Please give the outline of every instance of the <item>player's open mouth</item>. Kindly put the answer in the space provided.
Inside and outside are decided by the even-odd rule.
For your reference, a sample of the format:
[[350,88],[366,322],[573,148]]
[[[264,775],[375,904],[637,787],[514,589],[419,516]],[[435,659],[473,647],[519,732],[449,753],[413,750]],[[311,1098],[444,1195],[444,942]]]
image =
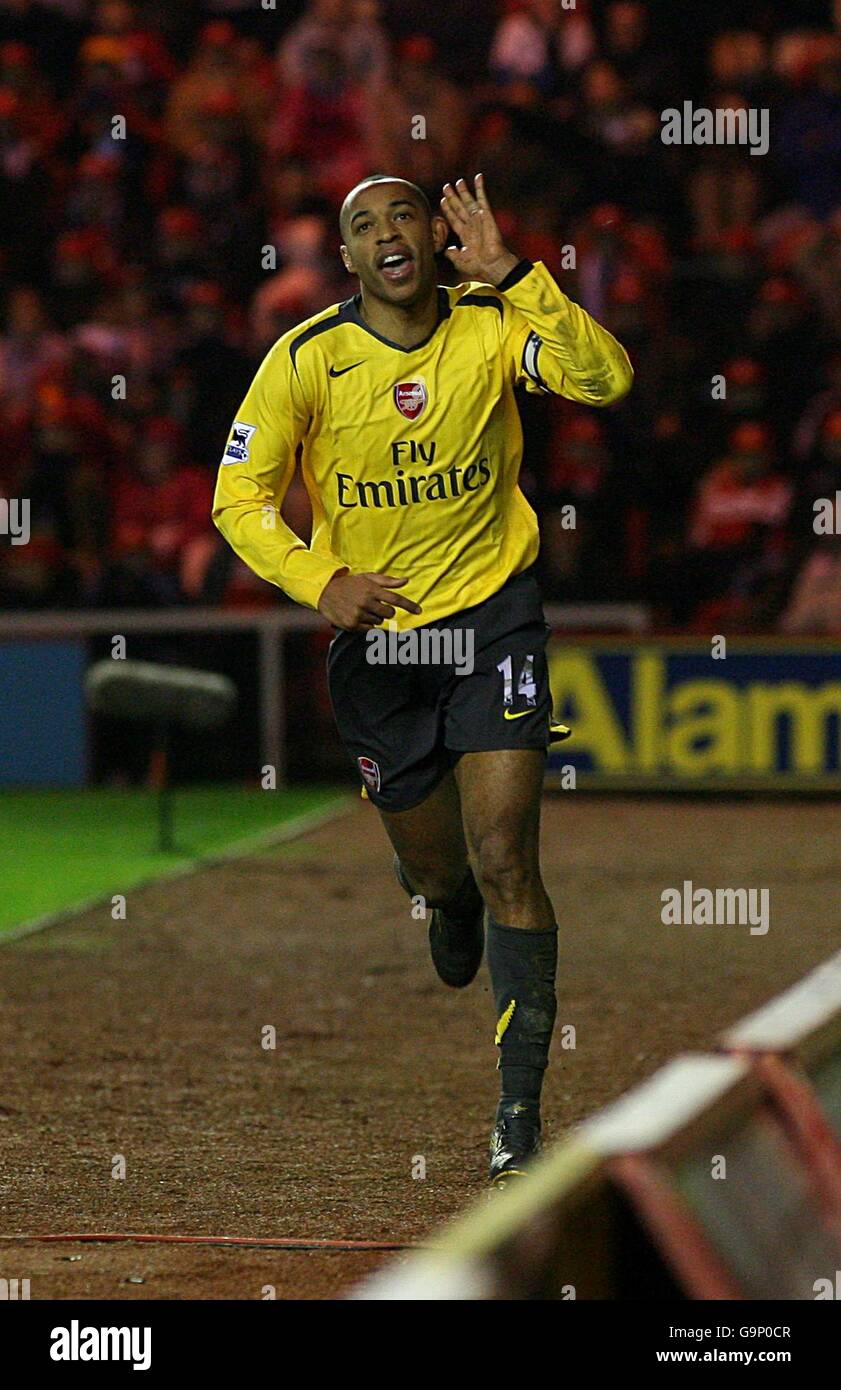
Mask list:
[[378,262],[378,267],[383,277],[392,282],[402,282],[408,280],[414,274],[414,259],[408,251],[393,251],[382,256]]

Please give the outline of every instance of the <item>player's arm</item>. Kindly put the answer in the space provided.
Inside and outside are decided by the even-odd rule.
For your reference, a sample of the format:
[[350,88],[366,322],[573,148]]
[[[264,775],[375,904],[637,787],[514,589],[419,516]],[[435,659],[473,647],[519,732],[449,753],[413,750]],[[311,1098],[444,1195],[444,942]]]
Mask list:
[[446,251],[450,260],[467,278],[484,280],[501,290],[510,308],[505,317],[505,348],[512,361],[516,381],[524,381],[529,389],[549,391],[592,406],[606,406],[624,397],[633,382],[633,370],[625,350],[611,334],[562,292],[544,265],[521,261],[504,246],[486,195],[483,176],[476,175],[474,197],[464,180],[445,185],[442,207],[462,246]]
[[219,470],[212,510],[213,521],[234,550],[254,572],[306,606],[316,608],[325,586],[343,565],[339,557],[313,551],[283,522],[280,511],[295,470],[297,448],[308,427],[310,414],[299,378],[292,363],[286,342],[282,338],[267,354],[250,387],[233,424]]
[[218,476],[212,513],[215,524],[237,554],[255,573],[284,590],[293,599],[322,613],[332,624],[352,630],[372,627],[395,615],[395,605],[416,614],[422,610],[416,603],[391,591],[407,582],[404,578],[374,574],[352,574],[338,556],[310,549],[283,520],[279,512],[294,473],[296,450],[309,426],[313,412],[307,400],[305,387],[291,359],[286,339],[281,339],[265,358],[245,398],[230,433]]

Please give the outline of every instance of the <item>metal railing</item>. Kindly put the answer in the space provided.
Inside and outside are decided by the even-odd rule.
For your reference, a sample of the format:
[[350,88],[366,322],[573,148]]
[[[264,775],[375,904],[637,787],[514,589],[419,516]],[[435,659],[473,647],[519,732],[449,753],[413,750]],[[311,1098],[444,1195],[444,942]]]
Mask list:
[[[259,718],[261,763],[275,767],[279,783],[283,778],[285,766],[285,636],[290,632],[329,631],[328,624],[318,613],[301,607],[249,611],[199,607],[158,610],[67,610],[0,614],[0,641],[60,639],[71,640],[106,635],[111,637],[133,633],[254,633],[258,643]],[[546,605],[547,622],[558,631],[645,632],[650,628],[650,615],[644,604]]]

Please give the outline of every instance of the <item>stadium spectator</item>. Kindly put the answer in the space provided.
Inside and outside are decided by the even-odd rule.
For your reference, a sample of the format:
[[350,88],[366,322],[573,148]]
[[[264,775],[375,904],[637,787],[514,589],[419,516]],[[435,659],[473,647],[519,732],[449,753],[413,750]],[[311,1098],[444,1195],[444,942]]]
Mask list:
[[751,603],[761,604],[770,585],[783,572],[785,557],[785,526],[792,500],[791,483],[773,467],[769,429],[758,422],[742,422],[733,429],[726,456],[714,465],[700,482],[690,517],[688,537],[689,555],[701,603],[694,615],[704,625],[713,617],[720,624],[749,622]]
[[398,46],[394,76],[384,87],[378,108],[376,122],[370,132],[370,157],[374,167],[401,170],[406,177],[422,186],[434,184],[438,168],[454,166],[461,156],[467,126],[468,106],[456,84],[441,73],[436,61],[434,44],[427,36],[419,35],[405,40]]
[[805,539],[811,540],[814,533],[815,505],[820,499],[833,501],[841,489],[841,407],[837,406],[827,412],[822,422],[813,446],[808,455],[801,461],[797,476],[797,490],[795,507],[792,518],[792,527],[795,544],[801,548]]
[[30,398],[36,386],[45,374],[69,358],[69,346],[65,339],[50,323],[42,295],[30,285],[20,285],[9,292],[4,329],[0,342],[0,403],[12,405]]
[[826,386],[809,400],[795,428],[792,439],[792,452],[798,462],[808,458],[814,448],[825,421],[830,414],[841,409],[841,352],[836,351],[827,358],[824,370]]
[[308,51],[304,74],[299,81],[282,89],[268,133],[268,152],[272,158],[292,158],[303,162],[312,167],[317,188],[333,203],[340,203],[343,194],[364,176],[370,160],[368,141],[373,112],[369,93],[354,73],[351,65],[345,66],[335,47],[325,44]]
[[[607,476],[611,461],[604,424],[593,415],[576,409],[562,410],[570,404],[558,399],[559,412],[567,416],[564,427],[552,431],[546,469],[542,481],[542,574],[546,592],[554,597],[580,598],[586,595],[604,597],[603,575],[610,559],[601,546],[607,521],[604,507]],[[615,536],[612,549],[616,550]]]
[[278,70],[284,86],[306,88],[319,81],[323,71],[325,50],[335,59],[337,75],[352,84],[364,86],[371,95],[378,93],[385,83],[390,61],[388,40],[378,18],[379,7],[375,0],[311,0],[307,10],[282,41],[277,54]]
[[113,482],[108,543],[109,564],[97,595],[102,604],[121,606],[174,604],[196,596],[215,546],[205,521],[213,489],[207,471],[180,461],[183,442],[179,428],[163,416],[147,421],[133,460],[117,470]]
[[200,34],[194,57],[184,72],[172,85],[166,111],[166,127],[169,143],[174,150],[188,157],[210,138],[225,141],[248,140],[257,145],[262,124],[267,112],[269,94],[261,83],[253,81],[233,26],[222,21],[207,24]]
[[561,0],[529,0],[524,6],[510,6],[499,22],[493,40],[489,63],[491,73],[503,92],[520,88],[520,100],[528,100],[527,89],[549,98],[561,91],[564,74],[578,73],[595,54],[596,43],[586,4],[576,7],[574,11],[564,8]]
[[602,52],[617,74],[641,100],[660,106],[666,104],[667,98],[680,88],[680,65],[674,52],[668,53],[653,38],[645,5],[638,0],[614,0],[606,7]]
[[841,636],[841,533],[820,539],[809,554],[796,578],[789,601],[780,619],[779,627],[782,632],[793,635]]
[[837,208],[838,190],[841,185],[841,35],[804,35],[803,47],[793,74],[792,91],[776,119],[774,147],[781,172],[790,183],[795,200],[819,217],[826,217]]

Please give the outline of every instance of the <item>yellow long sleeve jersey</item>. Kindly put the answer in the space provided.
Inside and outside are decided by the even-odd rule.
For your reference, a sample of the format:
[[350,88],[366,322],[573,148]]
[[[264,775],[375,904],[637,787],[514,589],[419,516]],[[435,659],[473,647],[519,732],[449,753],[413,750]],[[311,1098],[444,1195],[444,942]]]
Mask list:
[[[407,350],[378,335],[362,320],[359,296],[324,311],[281,337],[263,360],[233,425],[219,471],[213,510],[213,520],[236,552],[256,573],[314,609],[328,581],[342,569],[408,577],[402,592],[423,606],[421,617],[397,610],[398,629],[433,622],[484,600],[535,560],[539,545],[537,518],[518,486],[523,436],[513,387],[552,392],[597,407],[620,399],[630,389],[633,373],[625,351],[610,333],[564,295],[543,264],[523,261],[497,289],[477,282],[439,290],[439,321],[427,340]],[[299,444],[303,476],[312,505],[313,529],[309,547],[281,520],[280,509],[295,468]]]

